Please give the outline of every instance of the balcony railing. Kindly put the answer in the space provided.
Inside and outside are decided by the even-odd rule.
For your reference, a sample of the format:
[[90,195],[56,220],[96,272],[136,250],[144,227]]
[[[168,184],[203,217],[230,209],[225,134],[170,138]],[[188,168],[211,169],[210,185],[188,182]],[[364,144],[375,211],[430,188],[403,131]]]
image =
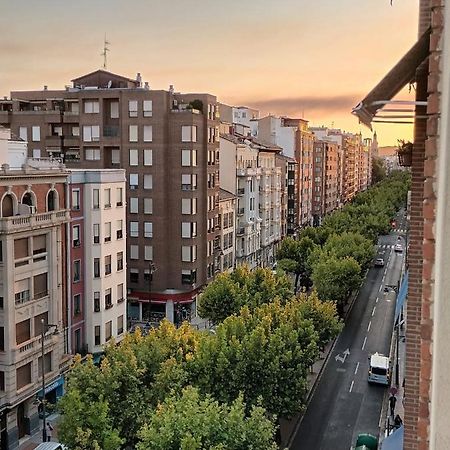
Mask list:
[[119,126],[104,126],[103,129],[103,136],[106,137],[118,137],[120,134],[120,130]]
[[60,210],[58,211],[54,211],[27,215],[23,215],[0,218],[0,233],[5,233],[14,232],[27,229],[31,229],[58,225],[70,221],[69,210]]

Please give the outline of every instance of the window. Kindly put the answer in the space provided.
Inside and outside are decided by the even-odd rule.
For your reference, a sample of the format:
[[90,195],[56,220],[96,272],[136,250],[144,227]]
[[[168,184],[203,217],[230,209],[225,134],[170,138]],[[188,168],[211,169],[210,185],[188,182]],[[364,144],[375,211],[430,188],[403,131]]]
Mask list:
[[80,190],[78,189],[72,189],[72,209],[75,210],[80,210]]
[[94,291],[94,312],[100,312],[100,292],[98,291]]
[[89,161],[90,160],[94,160],[98,161],[101,159],[100,150],[101,149],[95,148],[86,148],[85,151],[85,160]]
[[129,125],[129,142],[138,142],[138,126],[136,125]]
[[139,259],[139,247],[136,245],[130,245],[130,258],[131,260],[135,260]]
[[83,141],[86,142],[97,142],[99,141],[100,133],[100,129],[99,125],[84,125],[83,128]]
[[72,227],[72,231],[73,247],[79,247],[81,243],[80,238],[80,226],[78,225],[76,225]]
[[137,174],[130,174],[129,177],[129,181],[130,189],[132,189],[133,190],[138,188],[139,182],[139,175]]
[[117,255],[117,271],[119,271],[123,270],[123,252],[118,252]]
[[137,117],[138,115],[138,101],[136,100],[130,100],[129,103],[129,117]]
[[99,326],[95,326],[94,329],[94,344],[96,345],[100,345],[101,343],[101,327]]
[[81,278],[81,262],[80,260],[76,260],[73,264],[73,282],[79,282]]
[[139,222],[135,221],[131,221],[129,222],[130,226],[129,229],[129,233],[130,237],[138,237],[139,235]]
[[107,321],[105,325],[105,341],[107,342],[111,339],[112,335],[112,321]]
[[41,150],[39,149],[33,149],[33,158],[40,158],[41,156]]
[[109,309],[113,306],[112,303],[111,289],[110,288],[105,290],[105,309]]
[[197,210],[197,201],[196,197],[191,199],[182,199],[182,214],[196,214]]
[[152,238],[153,236],[153,226],[152,222],[144,222],[144,237],[147,238]]
[[123,188],[116,188],[116,206],[121,207],[119,206],[123,206]]
[[19,127],[19,135],[22,140],[27,141],[28,141],[28,132],[27,127]]
[[93,189],[93,209],[97,209],[99,208],[100,198],[100,193],[99,189]]
[[185,262],[192,262],[196,261],[197,257],[196,250],[196,246],[182,246],[182,261]]
[[144,125],[144,139],[143,137],[144,142],[152,142],[153,138],[152,125]]
[[152,100],[144,100],[143,103],[143,116],[146,117],[152,117]]
[[136,149],[130,149],[129,152],[129,165],[132,166],[138,166],[139,162],[138,154],[138,150]]
[[89,114],[95,113],[99,113],[99,101],[85,101],[84,104],[84,113]]
[[111,274],[111,255],[107,255],[106,257],[105,255],[105,276]]
[[32,126],[32,141],[35,142],[39,142],[41,138],[40,137],[40,126]]
[[138,283],[139,281],[139,269],[130,269],[130,282],[133,283]]
[[192,238],[197,236],[197,223],[195,222],[182,222],[182,233],[181,231],[182,238]]
[[[30,340],[31,336],[30,321],[30,319],[28,319],[15,324],[16,325],[16,344],[19,345],[26,341]],[[38,333],[40,333],[40,329],[36,331],[38,331]]]
[[153,176],[150,174],[144,174],[144,189],[153,189]]
[[144,249],[144,259],[147,261],[152,261],[153,259],[153,246],[145,246]]
[[31,383],[31,375],[32,363],[30,362],[16,369],[16,389],[20,389],[26,386]]
[[182,160],[181,164],[183,167],[187,167],[191,166],[191,150],[182,150]]
[[111,189],[107,188],[109,189],[104,189],[104,207],[106,208],[110,208],[111,206]]
[[110,117],[113,119],[119,118],[119,102],[111,102],[110,107]]
[[119,315],[117,319],[117,333],[118,335],[122,334],[124,330],[124,325],[123,327],[124,321],[124,317],[123,315]]
[[144,214],[152,214],[153,212],[153,199],[151,198],[144,198]]
[[44,297],[48,295],[48,274],[46,273],[42,273],[44,274],[40,274],[33,277],[33,285],[34,299],[39,299]]
[[73,302],[74,314],[77,315],[81,313],[81,294],[75,294],[73,298]]
[[123,221],[121,220],[117,220],[116,238],[118,239],[122,239],[123,237]]
[[197,142],[197,127],[195,126],[188,125],[184,126],[183,124],[182,129],[182,142]]
[[144,166],[152,166],[153,160],[153,153],[151,149],[144,149]]
[[100,258],[94,258],[94,278],[100,278]]
[[195,190],[197,187],[197,175],[195,174],[182,174],[181,177],[181,188],[186,191],[189,190]]
[[184,269],[182,271],[182,284],[189,284],[189,285],[197,283],[196,282],[196,270],[192,270]]
[[98,244],[100,241],[100,224],[93,224],[93,242],[94,244]]
[[129,212],[133,214],[137,214],[139,211],[138,205],[139,203],[139,199],[136,197],[132,197],[128,200],[130,200],[129,205]]
[[124,284],[122,283],[118,285],[117,286],[117,303],[120,303],[124,301]]
[[120,150],[116,149],[112,149],[111,152],[111,160],[112,164],[120,164]]
[[111,240],[111,222],[107,222],[104,224],[105,230],[105,236],[104,241],[106,242],[110,242]]

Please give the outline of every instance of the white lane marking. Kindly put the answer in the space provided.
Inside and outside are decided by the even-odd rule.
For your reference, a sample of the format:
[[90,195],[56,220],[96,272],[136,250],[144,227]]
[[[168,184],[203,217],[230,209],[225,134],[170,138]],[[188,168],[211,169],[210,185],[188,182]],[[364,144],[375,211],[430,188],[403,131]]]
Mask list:
[[353,392],[352,391],[354,385],[354,381],[353,379],[350,387],[349,392]]
[[379,290],[380,293],[382,289],[382,285],[380,285]]
[[383,283],[385,280],[385,275],[383,275],[382,280]]
[[379,300],[379,299],[377,296],[376,301],[377,304]]
[[[374,316],[376,308],[376,306],[374,306],[372,313],[372,318]],[[378,299],[377,297],[377,301],[378,303]]]
[[362,350],[364,350],[366,343],[367,339],[367,335],[364,339],[363,345],[362,346]]
[[357,362],[357,363],[354,374],[356,375],[360,364],[360,362]]
[[371,331],[370,330],[371,324],[371,320],[368,325],[367,332]]

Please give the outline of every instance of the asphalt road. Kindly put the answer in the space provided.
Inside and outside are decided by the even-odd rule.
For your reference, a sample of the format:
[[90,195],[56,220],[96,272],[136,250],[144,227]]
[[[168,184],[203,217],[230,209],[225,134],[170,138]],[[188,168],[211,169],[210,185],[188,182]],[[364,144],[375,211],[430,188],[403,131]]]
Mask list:
[[[400,242],[405,249],[406,241],[406,219],[402,213],[397,220],[397,230],[389,235],[380,237],[377,257],[385,257],[385,267],[370,269],[349,316],[346,324],[326,365],[290,448],[294,450],[349,450],[354,444],[359,433],[370,433],[378,436],[380,416],[383,398],[387,391],[386,387],[368,384],[367,380],[369,355],[375,352],[389,354],[395,308],[395,292],[391,289],[385,292],[386,286],[397,286],[401,275],[404,253],[395,253],[393,247]],[[349,354],[344,353],[348,349]]]

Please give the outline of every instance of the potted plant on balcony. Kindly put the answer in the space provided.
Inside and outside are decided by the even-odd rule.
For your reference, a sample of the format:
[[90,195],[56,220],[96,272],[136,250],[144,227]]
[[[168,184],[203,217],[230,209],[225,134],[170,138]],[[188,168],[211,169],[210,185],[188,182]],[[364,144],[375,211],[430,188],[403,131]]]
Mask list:
[[412,155],[413,143],[403,140],[398,140],[398,147],[397,152],[399,164],[400,166],[409,167],[411,166],[412,160]]

